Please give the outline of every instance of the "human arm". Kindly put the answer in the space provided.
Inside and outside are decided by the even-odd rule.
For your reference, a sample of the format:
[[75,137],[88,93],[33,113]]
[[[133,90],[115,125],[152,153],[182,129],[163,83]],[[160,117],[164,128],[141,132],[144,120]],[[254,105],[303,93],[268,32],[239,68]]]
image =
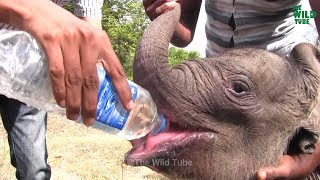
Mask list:
[[91,125],[94,121],[96,114],[98,83],[96,68],[96,62],[102,58],[105,69],[111,78],[123,104],[126,109],[131,109],[133,105],[131,93],[126,79],[124,71],[113,49],[107,34],[100,29],[96,28],[74,16],[69,12],[50,1],[36,0],[29,1],[21,0],[0,0],[0,21],[28,32],[36,38],[43,48],[48,58],[49,72],[54,96],[57,103],[62,107],[66,107],[66,113],[68,118],[73,120],[77,119],[81,107],[81,113],[83,120],[86,125]]
[[173,37],[171,41],[172,44],[178,47],[184,47],[191,43],[192,40],[194,35],[197,22],[200,10],[202,0],[178,0],[180,1],[172,0],[144,0],[143,2],[146,13],[151,20],[153,20],[160,15],[168,11],[172,10],[175,6],[176,2],[181,4],[181,14],[180,21],[177,27]]
[[300,179],[306,177],[312,173],[320,164],[320,140],[317,141],[315,151],[311,154],[303,154],[295,156],[283,155],[277,166],[273,167],[266,167],[260,168],[258,172],[257,173],[258,180],[263,180],[284,179]]
[[102,29],[102,25],[101,20],[95,18],[83,17],[78,17],[81,19],[89,23],[95,27],[99,29]]

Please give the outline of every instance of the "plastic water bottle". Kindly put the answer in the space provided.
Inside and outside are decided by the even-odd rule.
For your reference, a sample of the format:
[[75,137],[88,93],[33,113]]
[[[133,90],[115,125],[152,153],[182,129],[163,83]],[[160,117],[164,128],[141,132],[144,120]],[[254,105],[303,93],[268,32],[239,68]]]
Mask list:
[[[59,107],[54,100],[50,83],[50,78],[48,72],[48,64],[44,52],[33,37],[24,31],[4,30],[0,30],[0,93],[10,98],[16,99],[28,105],[50,112],[64,114],[65,110]],[[128,140],[140,138],[150,133],[159,133],[164,129],[166,122],[165,117],[158,113],[154,102],[148,91],[133,82],[128,81],[136,107],[131,112],[123,108],[118,95],[109,77],[102,67],[97,66],[99,82],[97,113],[96,120],[92,127],[99,129],[111,134],[117,135]],[[82,122],[81,115],[77,121]]]

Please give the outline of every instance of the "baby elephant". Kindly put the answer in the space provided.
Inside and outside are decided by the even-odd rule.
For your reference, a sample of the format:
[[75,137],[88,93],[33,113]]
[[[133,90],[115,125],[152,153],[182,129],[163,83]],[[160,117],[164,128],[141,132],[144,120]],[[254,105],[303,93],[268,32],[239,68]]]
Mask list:
[[[290,58],[285,59],[275,54],[263,50],[251,48],[235,49],[214,57],[187,61],[173,67],[168,64],[168,45],[179,19],[181,7],[177,6],[174,10],[161,16],[153,22],[145,32],[137,49],[134,65],[134,81],[148,90],[154,99],[160,112],[164,113],[169,121],[165,131],[157,135],[150,135],[134,142],[134,148],[126,154],[125,160],[127,164],[138,166],[147,166],[172,178],[232,180],[253,179],[255,173],[260,167],[277,163],[283,154],[306,153],[313,152],[320,130],[318,96],[320,79],[319,52],[312,44],[298,44],[292,51]],[[313,172],[312,177],[318,177],[317,172]]]

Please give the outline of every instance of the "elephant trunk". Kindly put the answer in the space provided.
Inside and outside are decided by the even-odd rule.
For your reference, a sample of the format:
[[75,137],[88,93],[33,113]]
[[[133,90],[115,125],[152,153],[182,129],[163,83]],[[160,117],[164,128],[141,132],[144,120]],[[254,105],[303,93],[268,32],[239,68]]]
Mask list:
[[163,98],[168,89],[172,88],[176,88],[180,84],[184,82],[184,76],[182,71],[177,69],[172,68],[168,61],[168,50],[169,44],[180,18],[181,9],[180,4],[176,4],[178,5],[171,11],[160,16],[152,22],[149,26],[145,31],[136,50],[133,66],[133,78],[135,82],[149,91],[158,105],[157,101],[163,103]]

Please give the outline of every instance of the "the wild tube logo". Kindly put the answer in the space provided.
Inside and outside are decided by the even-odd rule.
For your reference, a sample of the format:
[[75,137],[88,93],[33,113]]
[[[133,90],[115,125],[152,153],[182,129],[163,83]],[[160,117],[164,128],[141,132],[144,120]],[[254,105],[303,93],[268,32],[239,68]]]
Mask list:
[[310,19],[312,19],[316,17],[317,13],[314,11],[313,10],[309,11],[303,10],[301,9],[301,5],[300,5],[293,7],[293,11],[295,22],[295,24],[309,24]]

